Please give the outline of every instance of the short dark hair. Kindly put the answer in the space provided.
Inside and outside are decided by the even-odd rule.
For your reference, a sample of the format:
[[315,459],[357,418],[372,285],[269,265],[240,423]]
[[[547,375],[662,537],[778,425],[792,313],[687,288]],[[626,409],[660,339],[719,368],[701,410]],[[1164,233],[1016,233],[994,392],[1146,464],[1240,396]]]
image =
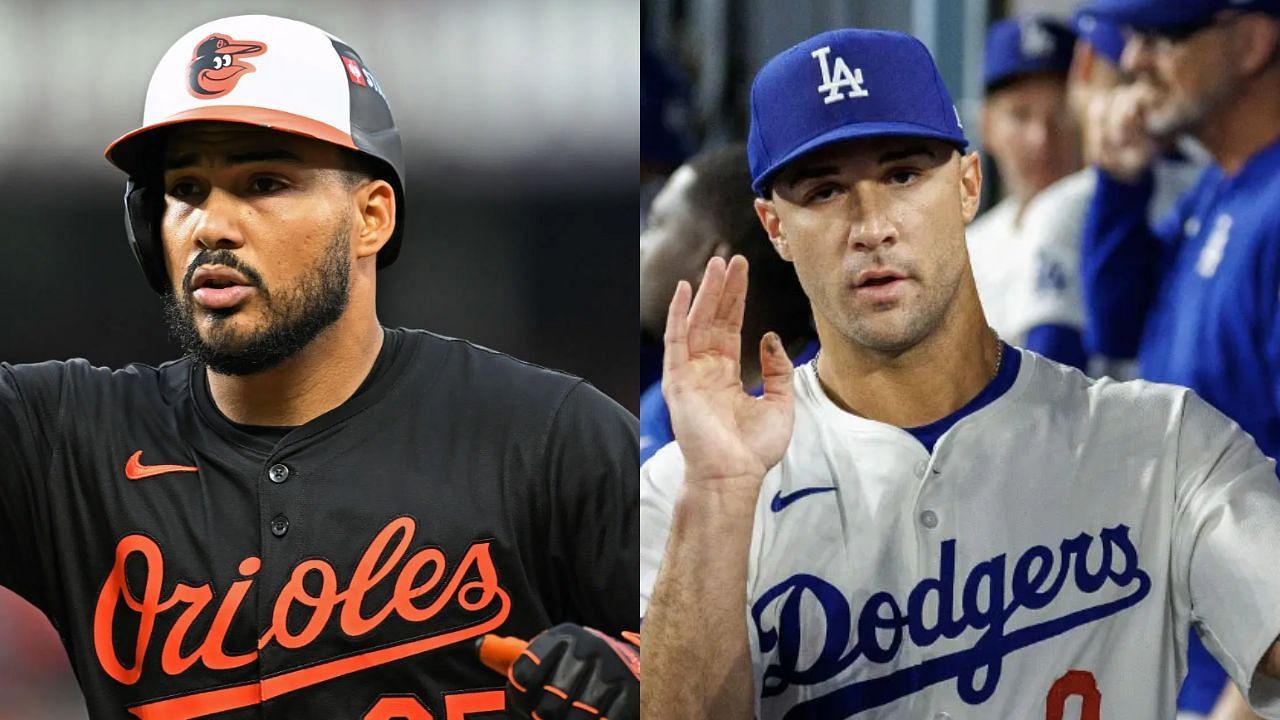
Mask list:
[[793,265],[779,256],[756,215],[746,145],[739,143],[699,153],[686,164],[695,174],[689,191],[690,203],[704,213],[718,239],[728,244],[731,254],[742,254],[749,262],[749,295],[748,312],[763,312],[773,328],[787,341],[799,336],[811,334],[809,303],[797,279]]
[[382,162],[364,153],[345,149],[342,154],[344,161],[340,171],[347,186],[352,188],[365,182],[376,179],[385,179],[387,170]]

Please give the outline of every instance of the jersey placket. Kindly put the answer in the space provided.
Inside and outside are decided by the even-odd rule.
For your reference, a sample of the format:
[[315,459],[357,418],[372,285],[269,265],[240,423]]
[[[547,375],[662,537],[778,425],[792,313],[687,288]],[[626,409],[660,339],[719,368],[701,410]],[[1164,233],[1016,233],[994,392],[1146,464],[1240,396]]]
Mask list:
[[[941,577],[939,546],[948,533],[954,534],[952,520],[943,509],[953,507],[943,472],[941,457],[944,453],[945,435],[935,443],[934,451],[926,455],[912,467],[912,478],[916,485],[915,501],[911,508],[913,515],[909,525],[914,529],[915,563],[907,582],[911,585],[927,577]],[[930,702],[931,693],[929,687],[910,696],[909,716],[926,719],[945,720],[950,717],[942,708],[934,707]],[[908,659],[911,665],[917,666],[927,659],[925,649],[918,648],[908,641],[904,641],[904,649],[909,649]],[[940,614],[944,609],[938,608]]]
[[[304,524],[310,519],[298,515],[302,505],[302,475],[296,457],[281,449],[287,445],[282,441],[258,468],[260,547],[262,566],[258,597],[258,631],[260,639],[272,633],[272,639],[260,648],[258,664],[260,679],[279,674],[289,665],[289,651],[281,646],[275,635],[286,629],[274,627],[279,594],[299,556],[295,548],[302,547],[298,535],[311,536]],[[265,703],[260,706],[263,718],[273,717]]]

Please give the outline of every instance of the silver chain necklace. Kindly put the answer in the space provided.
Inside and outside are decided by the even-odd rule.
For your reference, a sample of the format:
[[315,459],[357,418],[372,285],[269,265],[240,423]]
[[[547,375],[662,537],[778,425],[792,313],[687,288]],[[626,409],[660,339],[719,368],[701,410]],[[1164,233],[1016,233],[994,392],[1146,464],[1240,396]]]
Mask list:
[[[1000,339],[997,332],[993,328],[989,328],[996,345],[996,361],[990,377],[989,382],[994,380],[997,377],[1002,366],[1004,344]],[[822,382],[818,372],[818,359],[821,353],[820,349],[809,362],[816,379]]]

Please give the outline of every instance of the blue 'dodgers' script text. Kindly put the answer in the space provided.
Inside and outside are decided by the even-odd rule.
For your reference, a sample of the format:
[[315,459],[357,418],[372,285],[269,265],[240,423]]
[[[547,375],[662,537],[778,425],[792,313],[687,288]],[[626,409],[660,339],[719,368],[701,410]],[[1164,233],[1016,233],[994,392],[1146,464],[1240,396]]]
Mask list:
[[[873,664],[891,663],[907,639],[918,648],[927,648],[943,637],[953,639],[970,630],[981,631],[970,648],[847,685],[791,707],[786,720],[846,718],[858,712],[889,703],[937,683],[956,678],[959,697],[969,704],[981,704],[996,691],[1005,655],[1133,607],[1149,593],[1152,581],[1139,565],[1138,552],[1129,537],[1129,527],[1123,524],[1100,531],[1101,559],[1093,572],[1085,558],[1096,539],[1085,532],[1061,542],[1057,553],[1045,545],[1033,545],[1013,561],[1011,578],[1007,553],[977,563],[957,589],[955,568],[956,540],[941,542],[939,577],[920,580],[902,602],[886,591],[871,593],[856,617],[841,589],[812,574],[796,574],[765,592],[751,608],[762,656],[773,653],[763,678],[762,697],[778,696],[793,685],[813,685],[833,678],[860,659]],[[1069,575],[1078,591],[1093,595],[1110,583],[1119,588],[1132,588],[1123,596],[1008,632],[1005,624],[1021,609],[1045,609],[1062,591]],[[799,668],[803,623],[818,620],[806,616],[801,607],[823,614],[825,631],[816,660]],[[925,607],[932,595],[937,617],[926,617]]]

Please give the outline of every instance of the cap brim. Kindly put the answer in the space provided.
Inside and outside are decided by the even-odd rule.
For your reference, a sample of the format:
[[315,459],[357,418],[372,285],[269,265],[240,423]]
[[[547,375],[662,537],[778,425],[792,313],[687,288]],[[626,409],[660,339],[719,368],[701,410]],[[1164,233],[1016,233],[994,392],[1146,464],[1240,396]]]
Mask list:
[[822,134],[801,145],[785,156],[777,160],[753,183],[752,187],[756,194],[763,197],[778,173],[787,165],[809,153],[826,146],[848,140],[877,137],[919,137],[939,140],[954,145],[962,152],[968,147],[968,141],[962,136],[907,122],[874,122],[840,127]]
[[1111,22],[1117,26],[1141,29],[1160,29],[1206,22],[1213,17],[1213,12],[1206,13],[1202,8],[1194,6],[1186,7],[1174,2],[1154,4],[1144,3],[1098,2],[1085,5],[1082,10]]
[[1043,61],[1039,62],[1031,62],[1018,66],[1005,69],[984,79],[984,94],[989,94],[1024,78],[1054,76],[1065,80],[1069,73],[1069,67],[1061,65],[1051,61]]
[[104,152],[106,159],[118,168],[132,175],[143,166],[146,153],[153,150],[151,140],[153,131],[174,125],[192,122],[223,122],[254,126],[312,138],[356,150],[358,149],[350,134],[313,119],[281,111],[245,106],[212,105],[205,107],[190,109],[170,116],[162,121],[150,124],[125,134],[110,144]]

